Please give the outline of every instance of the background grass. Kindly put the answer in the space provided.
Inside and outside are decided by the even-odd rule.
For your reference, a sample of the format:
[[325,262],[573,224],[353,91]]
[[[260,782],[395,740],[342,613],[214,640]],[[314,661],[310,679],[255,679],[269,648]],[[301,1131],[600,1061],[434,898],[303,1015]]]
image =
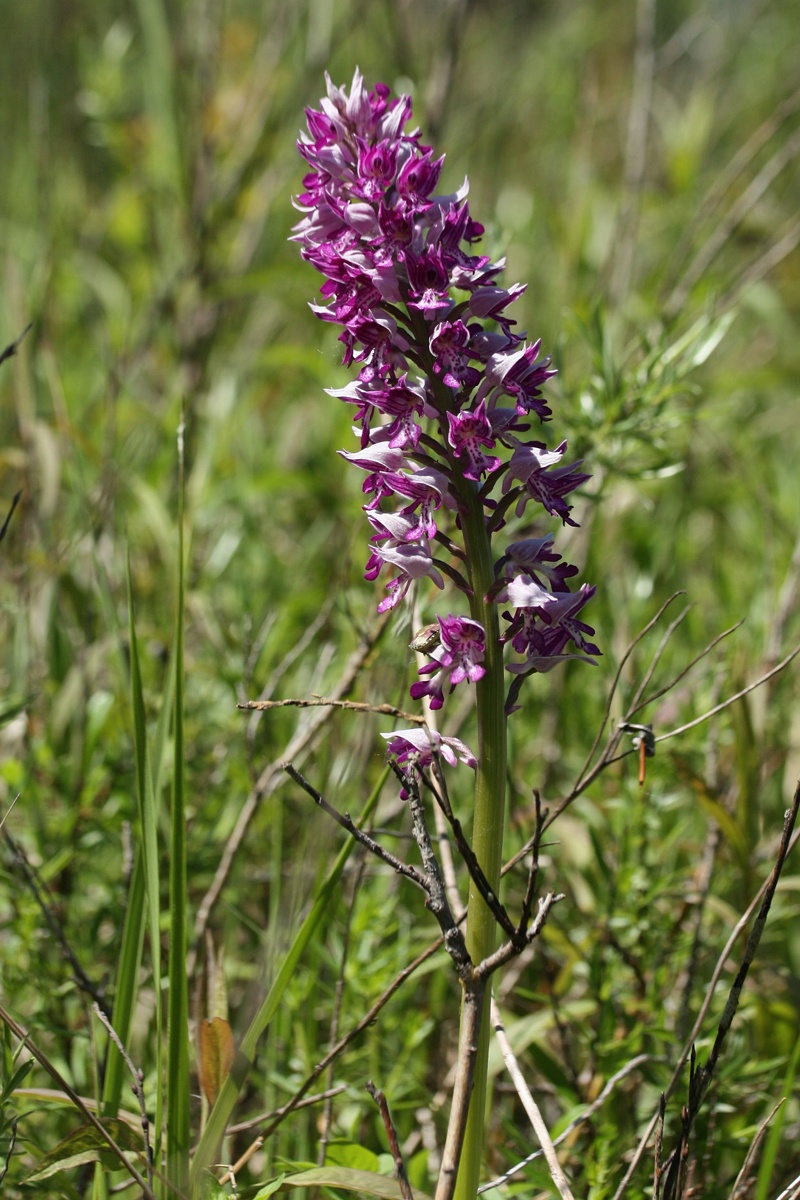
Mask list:
[[[443,187],[470,177],[472,213],[486,225],[486,253],[508,255],[507,280],[528,282],[517,318],[556,355],[555,425],[595,473],[579,501],[580,531],[557,531],[558,546],[599,589],[591,612],[605,656],[594,672],[577,664],[542,678],[512,722],[510,854],[531,834],[531,787],[553,804],[568,791],[592,742],[615,667],[629,642],[676,589],[693,607],[668,644],[652,686],[665,684],[728,626],[745,623],[642,717],[665,733],[767,672],[797,641],[799,360],[797,11],[791,2],[590,4],[207,0],[35,0],[9,7],[0,52],[2,158],[0,345],[34,324],[15,357],[0,366],[0,498],[23,494],[1,549],[2,806],[21,796],[6,826],[24,854],[2,851],[0,985],[7,1003],[81,1095],[102,1096],[105,1039],[55,930],[111,1007],[137,827],[136,734],[130,699],[126,560],[130,558],[146,728],[156,746],[162,705],[173,703],[169,657],[178,594],[178,420],[186,412],[185,788],[192,1010],[198,1016],[206,945],[194,920],[248,797],[306,716],[282,710],[262,720],[235,709],[244,698],[330,692],[374,611],[376,594],[360,577],[366,540],[358,480],[334,453],[351,443],[348,411],[321,391],[344,383],[334,332],[307,312],[318,282],[287,241],[303,170],[293,145],[304,109],[323,93],[322,70],[348,84],[354,68],[412,94],[424,139],[447,153]],[[796,670],[793,666],[721,716],[661,746],[640,791],[631,758],[606,772],[555,825],[546,881],[567,894],[534,958],[499,987],[510,1035],[556,1133],[636,1054],[652,1054],[568,1147],[564,1163],[582,1195],[611,1196],[691,1025],[723,943],[765,875],[800,764]],[[333,1011],[346,1031],[435,932],[410,889],[354,852],[338,893],[292,978],[233,1116],[239,1122],[284,1103],[328,1048]],[[727,1196],[754,1132],[790,1085],[762,1196],[775,1196],[800,1170],[794,1071],[800,977],[796,871],[791,861],[696,1141],[695,1181],[705,1196]],[[456,1016],[449,968],[432,959],[337,1062],[328,1161],[374,1167],[385,1139],[363,1083],[370,1077],[387,1093],[416,1186],[430,1189],[428,1135],[442,1141]],[[342,840],[294,789],[279,787],[261,801],[207,926],[224,966],[230,1020],[239,1039],[257,1011]],[[382,768],[381,719],[339,713],[318,737],[306,772],[338,806],[360,812]],[[77,1121],[71,1109],[3,1096],[0,1153],[20,1117],[3,1195],[22,1195],[22,1181]],[[321,1128],[318,1106],[287,1120],[238,1179],[241,1194],[286,1163],[315,1163]],[[366,701],[405,703],[408,631],[396,622],[382,638],[353,694]],[[486,1165],[497,1173],[534,1148],[519,1105],[498,1075]],[[155,1096],[157,993],[146,951],[129,1049]],[[629,697],[666,628],[666,617],[625,666],[621,692]],[[530,1195],[551,1185],[536,1163],[508,1190]],[[157,782],[162,853],[168,845],[168,768]],[[732,976],[724,972],[699,1045],[711,1038]],[[76,1171],[58,1178],[59,1195],[85,1195],[91,1176]],[[404,815],[388,789],[377,820],[402,832]],[[682,1089],[668,1104],[667,1134],[678,1126]],[[255,1136],[243,1131],[225,1151],[234,1160]],[[628,117],[646,115],[642,151]],[[191,1101],[192,1137],[200,1135],[201,1101]],[[34,871],[46,900],[50,924],[29,883]],[[649,1187],[645,1165],[629,1192]]]

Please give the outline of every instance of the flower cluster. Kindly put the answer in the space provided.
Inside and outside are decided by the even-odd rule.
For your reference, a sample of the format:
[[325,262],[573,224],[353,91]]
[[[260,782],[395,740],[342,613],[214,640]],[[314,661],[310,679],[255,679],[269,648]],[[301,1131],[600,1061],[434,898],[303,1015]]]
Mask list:
[[[543,424],[553,415],[540,388],[555,373],[537,341],[528,343],[507,311],[525,288],[497,284],[505,263],[473,252],[484,228],[469,215],[467,181],[455,194],[435,195],[443,163],[420,139],[419,131],[404,132],[411,115],[410,97],[392,98],[385,84],[368,92],[357,69],[349,93],[329,81],[320,110],[307,110],[308,131],[297,144],[310,168],[296,206],[303,215],[293,231],[304,257],[324,275],[323,303],[311,307],[321,319],[340,325],[345,365],[358,364],[358,379],[331,394],[352,405],[360,448],[341,455],[364,473],[365,511],[372,530],[366,578],[375,580],[386,568],[391,573],[380,611],[395,607],[414,581],[426,579],[441,590],[446,575],[468,594],[458,536],[468,497],[479,497],[490,536],[501,530],[512,507],[518,519],[531,504],[573,526],[568,496],[588,478],[578,462],[566,462],[566,441],[553,448],[529,437],[532,423]],[[578,614],[596,590],[586,585],[572,591],[568,581],[578,572],[552,551],[553,535],[513,542],[499,560],[491,595],[510,624],[503,638],[522,658],[507,667],[515,675],[544,671],[565,658],[592,658],[600,653]],[[445,687],[482,678],[486,634],[479,621],[450,615],[439,619],[440,637],[411,695],[430,697],[431,707],[442,707]]]

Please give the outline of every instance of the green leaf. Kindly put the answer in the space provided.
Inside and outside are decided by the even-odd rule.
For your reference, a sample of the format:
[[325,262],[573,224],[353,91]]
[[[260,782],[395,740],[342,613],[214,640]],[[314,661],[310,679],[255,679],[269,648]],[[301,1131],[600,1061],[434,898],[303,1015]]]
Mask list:
[[229,1193],[225,1189],[213,1173],[207,1170],[202,1173],[199,1183],[199,1200],[217,1200],[221,1197],[228,1197]]
[[[363,1195],[380,1197],[384,1200],[403,1200],[399,1183],[394,1179],[371,1172],[342,1167],[328,1166],[313,1169],[288,1176],[283,1180],[282,1189],[297,1187],[333,1187],[355,1192]],[[412,1188],[415,1200],[430,1200],[425,1193]]]
[[[43,1158],[38,1171],[27,1179],[28,1183],[37,1182],[50,1177],[59,1172],[97,1161],[108,1170],[120,1170],[120,1160],[94,1125],[85,1124],[77,1128]],[[141,1134],[137,1134],[126,1122],[111,1118],[102,1121],[103,1127],[122,1150],[128,1152],[132,1159],[144,1158]]]
[[285,1173],[281,1173],[277,1178],[261,1188],[251,1200],[265,1200],[279,1189],[283,1183],[286,1177]]
[[378,1156],[362,1145],[342,1140],[329,1142],[326,1152],[326,1164],[335,1165],[365,1171],[376,1172],[378,1167]]
[[13,1074],[6,1082],[0,1094],[0,1105],[4,1104],[21,1085],[34,1066],[34,1059],[29,1058],[16,1068]]

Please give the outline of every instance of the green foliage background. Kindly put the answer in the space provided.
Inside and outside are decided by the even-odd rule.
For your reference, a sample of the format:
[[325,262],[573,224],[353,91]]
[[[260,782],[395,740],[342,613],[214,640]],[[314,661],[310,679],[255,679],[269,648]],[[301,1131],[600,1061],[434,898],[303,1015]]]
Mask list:
[[[348,85],[354,69],[412,95],[424,139],[447,153],[443,187],[471,178],[471,212],[486,225],[486,253],[508,255],[507,280],[529,283],[516,316],[555,355],[554,426],[595,472],[578,503],[581,530],[557,532],[557,546],[599,588],[591,613],[605,658],[542,677],[512,721],[510,856],[530,835],[532,787],[553,805],[568,791],[592,744],[615,668],[631,640],[675,591],[685,592],[624,668],[621,695],[629,697],[682,603],[693,606],[662,654],[651,690],[669,682],[727,627],[745,622],[642,715],[660,734],[691,720],[770,670],[797,642],[800,491],[798,175],[800,104],[795,5],[786,0],[677,3],[396,0],[33,0],[5,7],[0,63],[2,141],[0,346],[34,323],[16,357],[0,366],[0,501],[22,491],[0,558],[0,798],[20,798],[6,825],[45,888],[52,917],[92,981],[111,998],[130,869],[130,828],[136,812],[127,658],[126,554],[129,549],[149,721],[159,716],[176,599],[177,429],[183,404],[187,422],[186,739],[190,926],[249,793],[305,717],[284,709],[261,720],[236,709],[245,698],[330,692],[377,601],[360,574],[366,554],[359,484],[334,451],[351,445],[348,410],[322,393],[344,383],[335,332],[308,313],[318,281],[287,240],[304,169],[293,144],[307,106],[324,92],[323,70]],[[556,1134],[634,1054],[653,1056],[567,1145],[564,1162],[581,1195],[610,1196],[668,1078],[729,933],[765,876],[800,765],[796,664],[717,718],[661,745],[640,790],[632,757],[607,770],[555,825],[546,882],[567,894],[537,951],[499,995],[527,1076]],[[347,1030],[435,932],[416,895],[359,857],[272,1027],[235,1117],[240,1121],[283,1104],[328,1047],[338,978],[344,978],[339,1027]],[[800,1107],[792,1088],[800,980],[796,868],[791,861],[695,1144],[694,1181],[704,1196],[728,1196],[756,1128],[786,1092],[781,1142],[747,1195],[774,1196],[800,1172]],[[441,1143],[457,1009],[450,969],[437,959],[406,986],[335,1066],[331,1162],[374,1167],[385,1139],[363,1085],[370,1076],[387,1093],[417,1186],[429,1189],[429,1125]],[[261,803],[208,927],[224,960],[232,1026],[242,1033],[341,839],[309,803],[284,787]],[[98,1092],[105,1038],[12,849],[4,847],[0,880],[0,983],[5,1001],[83,1096]],[[306,770],[338,806],[358,812],[382,766],[381,719],[335,715]],[[21,1117],[3,1194],[22,1195],[22,1181],[76,1122],[70,1111],[30,1097],[3,1097],[0,1155],[7,1151],[11,1115]],[[318,1155],[318,1108],[290,1119],[243,1172],[239,1191]],[[409,629],[393,625],[353,694],[372,703],[406,703]],[[520,1106],[498,1074],[486,1168],[496,1174],[534,1148]],[[155,1068],[152,976],[145,977],[131,1052],[149,1083]],[[731,981],[737,954],[715,993],[698,1048],[707,1048]],[[534,1164],[506,1192],[548,1193],[548,1176]],[[404,815],[387,790],[378,823],[401,831]],[[85,1195],[87,1175],[62,1175],[62,1195]],[[667,1147],[685,1095],[680,1086],[667,1108]],[[243,1131],[227,1149],[233,1161],[254,1136]],[[644,1165],[628,1194],[650,1188]],[[645,120],[641,152],[630,115]]]

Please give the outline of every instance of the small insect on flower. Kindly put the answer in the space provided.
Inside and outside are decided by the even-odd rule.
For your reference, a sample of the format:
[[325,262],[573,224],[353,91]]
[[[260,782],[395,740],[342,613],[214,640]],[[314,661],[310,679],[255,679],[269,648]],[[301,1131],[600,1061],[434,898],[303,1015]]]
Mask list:
[[429,654],[441,644],[441,633],[438,623],[433,623],[423,627],[417,631],[409,645],[410,649],[418,653]]

